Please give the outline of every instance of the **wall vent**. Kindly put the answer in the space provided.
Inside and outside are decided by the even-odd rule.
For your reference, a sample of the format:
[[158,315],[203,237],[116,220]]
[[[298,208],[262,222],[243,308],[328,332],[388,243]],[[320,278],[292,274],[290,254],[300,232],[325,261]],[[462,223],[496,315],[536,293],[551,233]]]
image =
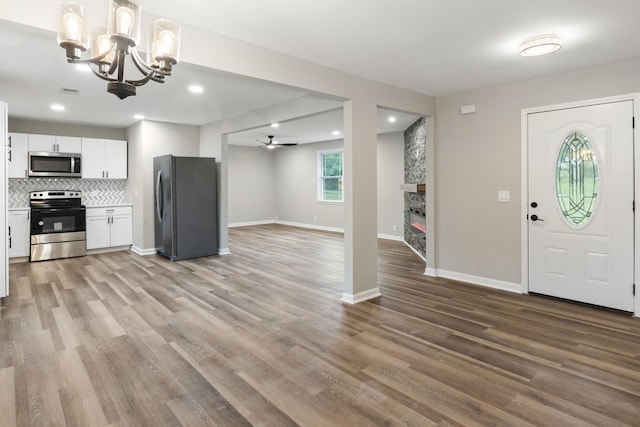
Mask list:
[[61,87],[63,88],[60,88],[60,93],[64,94],[73,95],[78,95],[80,90],[68,88]]

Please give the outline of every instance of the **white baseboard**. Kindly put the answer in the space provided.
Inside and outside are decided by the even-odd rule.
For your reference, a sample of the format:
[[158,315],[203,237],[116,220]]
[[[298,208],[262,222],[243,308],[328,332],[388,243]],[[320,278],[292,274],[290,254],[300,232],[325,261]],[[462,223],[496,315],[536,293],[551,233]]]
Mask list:
[[345,303],[353,305],[362,302],[378,297],[382,295],[379,289],[380,288],[376,288],[355,294],[350,294],[344,293],[340,300]]
[[229,248],[219,248],[218,251],[218,255],[230,255],[231,253]]
[[134,246],[133,246],[129,249],[133,252],[138,255],[143,256],[155,255],[156,253],[156,249],[154,248],[150,248],[144,249]]
[[516,283],[507,282],[478,276],[438,269],[435,272],[434,277],[440,277],[482,286],[520,294],[524,293],[521,285]]
[[403,236],[399,236],[384,234],[379,234],[376,236],[380,239],[390,240],[397,241],[404,241],[404,237]]
[[402,238],[402,240],[405,244],[408,247],[418,256],[426,263],[426,258],[414,248],[405,241]]
[[344,233],[344,230],[341,228],[329,227],[310,224],[298,223],[286,221],[279,220],[275,220],[274,223],[284,225],[302,228],[312,229],[317,230],[333,232]]
[[[278,224],[302,228],[333,232],[344,233],[344,229],[342,228],[322,226],[313,224],[300,223],[280,220],[263,220],[265,221],[260,221],[236,223],[231,223],[227,226],[230,228],[238,227],[259,225]],[[381,239],[400,241],[404,241],[403,236],[399,236],[384,234],[378,234],[377,237]]]
[[247,226],[264,225],[273,224],[277,222],[274,220],[264,220],[262,221],[254,221],[246,222],[232,223],[228,224],[228,228],[241,227]]
[[426,268],[424,274],[424,275],[432,277],[437,277],[437,273],[436,269],[432,268]]

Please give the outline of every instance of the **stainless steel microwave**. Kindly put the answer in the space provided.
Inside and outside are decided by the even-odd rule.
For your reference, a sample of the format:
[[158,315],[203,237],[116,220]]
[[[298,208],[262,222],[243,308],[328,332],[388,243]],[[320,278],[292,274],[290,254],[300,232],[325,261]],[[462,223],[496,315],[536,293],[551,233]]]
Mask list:
[[28,177],[56,177],[81,178],[81,153],[43,152],[29,152],[28,166],[29,165]]

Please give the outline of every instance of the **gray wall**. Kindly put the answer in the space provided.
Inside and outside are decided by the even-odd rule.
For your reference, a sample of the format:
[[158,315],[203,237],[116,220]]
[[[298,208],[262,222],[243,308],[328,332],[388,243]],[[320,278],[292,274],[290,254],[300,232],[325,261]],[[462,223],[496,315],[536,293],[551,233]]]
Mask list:
[[142,121],[127,129],[127,135],[129,151],[129,178],[126,189],[126,198],[134,204],[134,216],[133,220],[134,236],[133,247],[139,251],[149,251],[155,247],[154,236],[154,199],[153,158],[161,155],[172,154],[178,156],[199,156],[200,142],[200,128],[196,126],[182,125],[149,121]]
[[378,235],[391,236],[401,239],[403,234],[404,222],[404,193],[400,190],[404,179],[404,141],[402,132],[379,134],[377,147],[378,151],[377,156],[378,177],[377,181],[378,191]]
[[274,219],[276,214],[275,203],[276,198],[275,185],[274,151],[263,149],[259,147],[228,146],[228,162],[229,178],[228,185],[229,201],[228,208],[230,224],[270,221]]
[[[505,85],[441,97],[436,100],[436,233],[437,270],[520,284],[521,280],[521,243],[520,228],[524,215],[521,211],[521,109],[630,93],[640,91],[640,59],[628,61]],[[477,113],[470,115],[460,115],[460,105],[475,104]],[[511,201],[507,203],[497,201],[498,190],[511,191]]]
[[308,144],[285,148],[277,149],[275,155],[276,214],[279,220],[321,227],[336,228],[342,229],[344,225],[344,203],[322,202],[317,201],[317,156],[318,150],[325,150],[343,148],[343,140],[336,140],[327,142]]
[[[229,224],[236,224],[277,220],[323,228],[340,229],[344,228],[344,207],[343,203],[317,202],[317,151],[344,147],[342,140],[331,141],[278,149],[274,151],[265,150],[249,147],[229,146]],[[378,134],[378,234],[401,239],[404,221],[403,206],[403,194],[400,190],[400,186],[403,182],[404,167],[403,152],[404,148],[403,133]]]

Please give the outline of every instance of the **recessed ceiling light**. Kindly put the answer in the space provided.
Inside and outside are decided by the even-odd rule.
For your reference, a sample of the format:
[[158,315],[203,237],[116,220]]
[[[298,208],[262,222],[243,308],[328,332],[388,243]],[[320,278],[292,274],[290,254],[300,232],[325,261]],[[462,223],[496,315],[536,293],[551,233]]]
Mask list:
[[529,38],[521,43],[519,52],[521,56],[540,56],[549,54],[555,52],[561,48],[562,44],[562,40],[557,35],[549,34]]
[[335,136],[336,136],[340,135],[340,131],[336,130],[335,130],[331,133]]
[[59,104],[53,104],[49,107],[53,110],[56,111],[64,111],[65,109],[65,107],[63,105]]
[[85,72],[91,72],[91,68],[88,64],[84,64],[84,63],[82,64],[76,64],[76,68],[78,71]]
[[394,116],[389,116],[388,121],[391,123],[395,123],[396,121],[396,117]]
[[201,86],[197,85],[192,85],[188,88],[191,93],[193,93],[198,94],[203,92],[204,90],[205,89]]
[[141,114],[136,114],[132,117],[137,120],[141,120],[145,118],[145,116]]
[[279,127],[279,123],[272,123],[270,126],[273,128],[277,128]]
[[271,150],[275,149],[275,145],[269,145],[266,147],[270,150]]

